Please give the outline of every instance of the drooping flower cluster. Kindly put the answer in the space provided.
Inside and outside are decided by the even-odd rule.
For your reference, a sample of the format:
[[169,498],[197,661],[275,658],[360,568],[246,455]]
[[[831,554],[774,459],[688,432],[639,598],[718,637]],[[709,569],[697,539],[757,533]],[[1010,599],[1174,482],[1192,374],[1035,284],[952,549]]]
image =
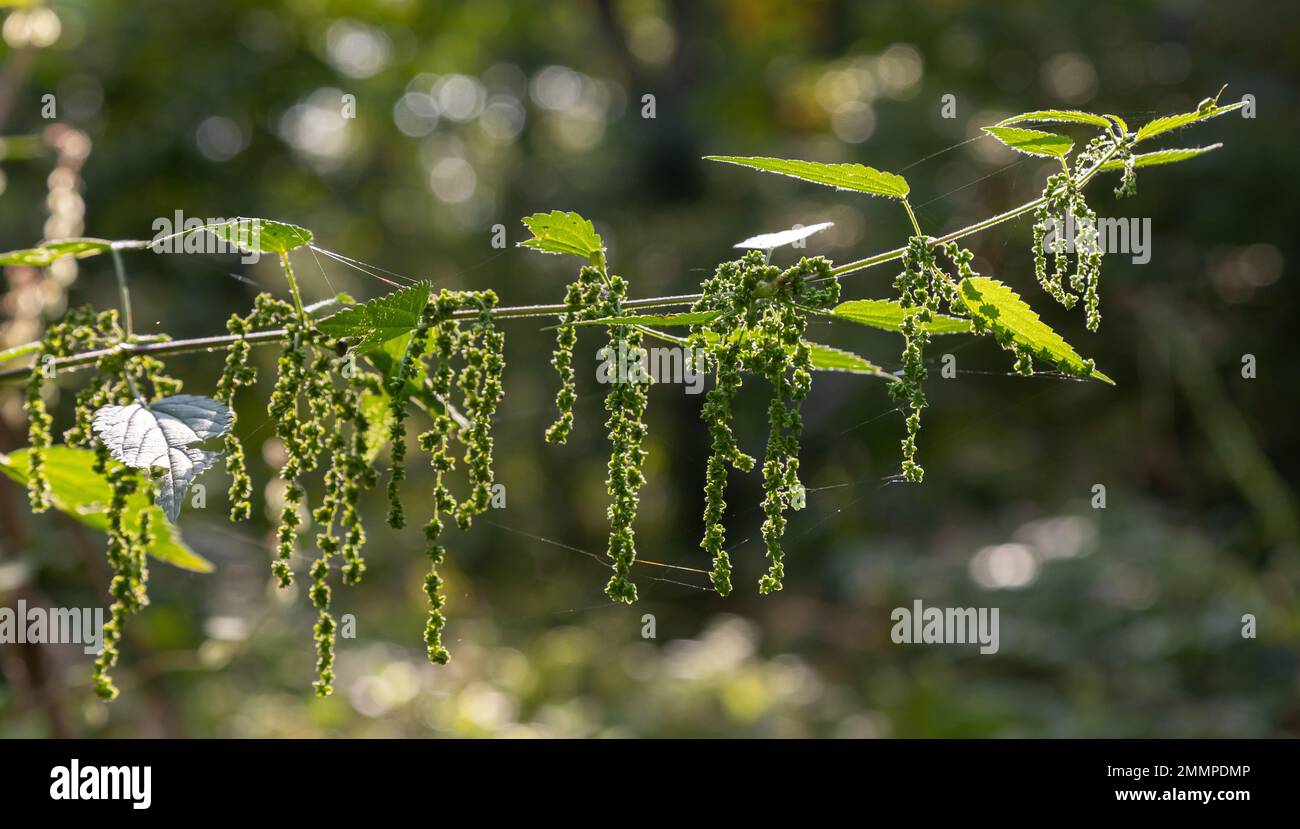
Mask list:
[[[262,293],[248,317],[232,317],[227,328],[238,337],[231,345],[216,396],[230,405],[238,389],[256,382],[256,369],[250,364],[248,335],[255,330],[283,327],[286,343],[277,363],[277,376],[267,409],[286,457],[278,473],[284,485],[272,572],[279,586],[286,587],[293,583],[292,558],[304,519],[308,514],[317,528],[315,540],[319,555],[309,567],[309,598],[319,614],[313,630],[317,651],[317,694],[332,694],[336,623],[329,611],[332,598],[329,577],[335,555],[341,557],[343,584],[357,584],[366,568],[360,552],[366,538],[357,502],[363,489],[374,485],[377,475],[367,459],[366,435],[370,427],[362,408],[362,396],[380,389],[378,375],[356,370],[354,359],[339,356],[335,344],[317,326],[314,320],[288,303]],[[231,475],[231,520],[242,520],[251,515],[252,484],[242,446],[231,430],[225,438],[227,468]],[[314,509],[309,508],[303,476],[320,468],[322,455],[326,456],[322,499]]]
[[[1073,308],[1080,298],[1084,300],[1086,324],[1090,331],[1096,331],[1100,324],[1099,289],[1102,249],[1096,213],[1086,202],[1080,182],[1081,174],[1088,170],[1114,146],[1114,139],[1096,137],[1075,157],[1075,173],[1065,170],[1048,178],[1043,193],[1043,203],[1035,210],[1032,238],[1035,273],[1042,288],[1066,309]],[[1132,174],[1130,153],[1121,187],[1136,186]],[[1054,261],[1052,269],[1048,269],[1048,248]],[[1074,264],[1073,273],[1069,272],[1072,253]]]
[[[44,402],[45,381],[55,379],[57,360],[81,353],[107,348],[120,342],[123,335],[116,310],[97,312],[89,306],[70,310],[62,321],[48,326],[36,352],[33,369],[26,382],[25,406],[29,420],[28,438],[29,444],[28,493],[33,512],[43,512],[50,506],[50,487],[44,471],[45,451],[51,444],[53,420]],[[121,378],[126,356],[114,353],[100,358],[90,384],[77,394],[75,409],[75,424],[65,435],[69,442],[77,445],[90,443],[92,434],[90,424],[95,409],[110,402],[115,402],[122,392],[125,381]]]
[[[424,634],[427,655],[431,662],[444,665],[451,656],[441,640],[446,621],[441,567],[447,552],[441,541],[446,515],[451,515],[461,529],[469,529],[475,517],[489,508],[494,480],[492,421],[503,392],[504,334],[494,327],[493,312],[498,300],[495,292],[453,292],[444,290],[427,304],[421,318],[428,321],[433,339],[427,373],[432,400],[442,405],[429,411],[433,426],[419,436],[419,446],[430,453],[430,463],[434,471],[433,514],[423,529],[430,566],[423,585],[429,605]],[[445,476],[455,469],[455,457],[450,445],[453,437],[463,446],[470,494],[458,503],[451,491]],[[462,420],[458,425],[452,400],[454,388],[461,392]],[[455,313],[465,310],[478,311],[472,323],[464,327]],[[457,360],[463,361],[458,375],[454,366]]]
[[109,460],[108,451],[101,444],[97,449],[97,461],[101,466],[112,493],[107,512],[108,522],[108,562],[113,574],[109,589],[114,601],[109,609],[109,619],[104,625],[101,650],[94,663],[92,679],[97,695],[109,701],[119,695],[110,675],[120,658],[119,644],[128,615],[136,613],[148,604],[147,590],[148,572],[146,551],[152,542],[151,511],[140,511],[134,531],[127,526],[128,500],[142,485],[141,476],[138,471]]
[[[645,352],[642,346],[643,332],[630,325],[610,325],[608,344],[596,356],[615,366],[605,401],[605,408],[609,416],[605,422],[610,448],[606,486],[611,500],[607,510],[610,528],[607,552],[614,571],[604,591],[611,600],[630,604],[636,601],[637,591],[629,576],[636,557],[634,524],[639,506],[639,489],[645,482],[643,470],[646,454],[643,445],[647,432],[643,419],[647,403],[646,387],[650,381],[649,374],[643,371]],[[623,312],[623,303],[626,298],[627,283],[621,276],[610,275],[601,297],[600,310],[603,317],[619,317]]]
[[246,316],[232,315],[227,324],[227,330],[238,338],[228,347],[223,373],[218,382],[215,397],[231,409],[231,427],[224,437],[224,456],[227,471],[231,479],[229,490],[230,517],[232,521],[247,520],[251,515],[252,481],[247,469],[243,446],[234,429],[237,419],[234,406],[235,395],[240,388],[253,385],[256,381],[257,370],[249,361],[251,348],[246,338],[253,330],[276,328],[284,325],[292,318],[293,310],[289,303],[278,300],[265,292],[256,297],[253,310]]
[[702,284],[703,294],[691,311],[717,313],[711,321],[693,327],[689,343],[693,351],[708,354],[715,366],[715,386],[708,394],[700,415],[710,430],[712,445],[706,473],[703,549],[713,558],[711,576],[716,590],[723,595],[731,591],[731,562],[724,545],[725,490],[728,466],[745,473],[754,467],[754,458],[740,450],[730,425],[732,401],[743,382],[741,372],[750,371],[766,378],[774,391],[768,410],[769,434],[763,466],[765,519],[762,530],[771,566],[759,583],[760,593],[781,590],[784,573],[781,539],[786,526],[785,510],[802,508],[806,497],[799,479],[798,440],[803,425],[799,409],[811,386],[811,357],[808,344],[802,339],[806,324],[801,308],[829,308],[839,300],[839,283],[831,278],[829,262],[822,258],[804,259],[785,271],[767,264],[763,255],[755,250],[737,261],[724,263]]
[[921,413],[927,404],[924,386],[928,373],[924,361],[924,351],[930,340],[929,326],[938,310],[947,280],[938,269],[930,242],[925,236],[910,237],[902,262],[904,267],[893,283],[899,293],[900,306],[906,311],[901,326],[904,341],[901,380],[889,387],[890,394],[908,407],[905,436],[902,441],[902,475],[908,482],[921,483],[925,470],[916,462],[917,440],[921,424]]
[[[143,509],[129,509],[129,500],[138,492],[145,492],[146,502],[152,501],[152,482],[135,470],[111,460],[108,448],[96,437],[92,427],[95,412],[105,405],[157,400],[179,392],[182,383],[168,376],[162,363],[151,356],[113,350],[96,357],[89,381],[75,396],[72,426],[62,433],[66,446],[94,448],[93,471],[106,479],[111,495],[106,511],[108,541],[107,560],[113,575],[108,590],[113,599],[105,625],[102,649],[94,664],[93,681],[97,695],[110,700],[119,694],[110,676],[120,657],[119,643],[127,617],[147,605],[147,551],[153,540],[152,511]],[[50,325],[44,334],[27,384],[26,401],[29,417],[28,491],[34,512],[44,511],[50,504],[50,484],[44,468],[54,422],[43,401],[43,382],[54,377],[56,361],[93,351],[105,350],[124,342],[116,310],[98,312],[86,307],[70,311],[61,322]]]
[[574,423],[573,407],[576,401],[576,388],[573,356],[577,338],[576,322],[585,319],[592,319],[597,309],[604,280],[603,271],[589,264],[580,269],[578,279],[567,287],[565,299],[565,310],[556,334],[556,344],[551,363],[560,376],[561,384],[556,396],[557,420],[546,430],[545,437],[549,443],[562,444],[566,442]]

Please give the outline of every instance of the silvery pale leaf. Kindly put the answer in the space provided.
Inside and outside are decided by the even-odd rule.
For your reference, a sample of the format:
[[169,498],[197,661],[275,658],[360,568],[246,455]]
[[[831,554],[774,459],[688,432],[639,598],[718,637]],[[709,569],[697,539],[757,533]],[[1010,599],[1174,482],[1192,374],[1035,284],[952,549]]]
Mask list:
[[190,445],[225,434],[231,423],[231,411],[227,406],[210,398],[194,395],[175,395],[148,405],[138,403],[105,406],[95,412],[93,429],[116,459],[133,468],[162,470],[157,501],[172,522],[177,520],[185,494],[195,477],[218,461],[220,453],[201,450]]
[[770,250],[798,242],[834,225],[831,221],[803,227],[796,227],[784,231],[757,235],[735,245],[735,248]]

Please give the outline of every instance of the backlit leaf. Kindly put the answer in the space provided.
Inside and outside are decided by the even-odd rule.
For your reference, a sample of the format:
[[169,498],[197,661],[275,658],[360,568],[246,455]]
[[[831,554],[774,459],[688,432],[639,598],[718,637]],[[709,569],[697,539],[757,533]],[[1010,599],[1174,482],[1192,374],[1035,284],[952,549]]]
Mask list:
[[317,323],[321,331],[334,338],[346,340],[355,354],[366,354],[388,341],[409,335],[417,326],[421,315],[428,302],[430,287],[428,282],[421,282],[359,305],[354,305]]
[[[897,300],[854,300],[842,303],[831,310],[830,315],[860,324],[901,333],[903,321],[907,315],[916,313],[919,309],[904,309]],[[922,326],[932,334],[944,334],[967,333],[972,330],[970,320],[936,313],[930,322]]]
[[[51,503],[56,509],[83,524],[97,530],[106,531],[109,523],[107,512],[112,496],[109,484],[93,468],[95,460],[94,452],[86,449],[57,445],[46,449],[45,470],[51,489]],[[142,514],[151,513],[152,541],[146,551],[155,558],[186,570],[207,573],[215,569],[211,563],[191,550],[183,541],[177,527],[166,519],[162,510],[150,502],[144,492],[138,491],[128,497],[124,520],[125,530],[138,533]],[[29,450],[22,449],[8,454],[0,454],[0,471],[22,485],[26,485],[29,465]]]
[[112,249],[112,243],[106,240],[89,238],[74,238],[44,242],[37,247],[0,253],[0,265],[22,265],[34,267],[48,266],[58,259],[68,255],[80,259],[106,252]]
[[1037,130],[1000,126],[983,128],[985,131],[1007,146],[1025,154],[1042,157],[1065,158],[1073,147],[1073,140],[1066,136]]
[[576,213],[555,210],[549,213],[539,213],[522,219],[523,224],[534,234],[532,239],[521,242],[520,246],[547,253],[578,255],[594,265],[599,265],[603,258],[604,248],[601,238],[596,232],[592,223]]
[[[1141,154],[1134,154],[1134,167],[1144,167],[1175,163],[1191,159],[1222,147],[1221,142],[1204,147],[1196,148],[1183,148],[1164,150]],[[1119,160],[1112,160],[1107,162],[1100,167],[1101,171],[1123,170],[1124,164]]]
[[994,279],[983,277],[973,277],[961,280],[959,294],[973,318],[989,328],[1001,343],[1011,341],[1028,350],[1037,358],[1054,366],[1063,373],[1081,377],[1092,377],[1114,385],[1110,378],[1093,368],[1062,338],[1039,318],[1038,314],[1010,287]]
[[706,160],[723,162],[787,176],[843,190],[861,192],[903,200],[909,194],[909,186],[906,180],[901,176],[856,163],[839,163],[831,164],[798,160],[758,157],[706,156]]

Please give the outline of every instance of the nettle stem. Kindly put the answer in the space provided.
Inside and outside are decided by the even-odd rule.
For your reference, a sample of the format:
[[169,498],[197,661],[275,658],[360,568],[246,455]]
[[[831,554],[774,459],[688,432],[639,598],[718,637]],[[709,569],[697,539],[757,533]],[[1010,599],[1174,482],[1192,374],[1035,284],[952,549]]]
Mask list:
[[125,340],[130,341],[134,335],[133,324],[133,315],[129,289],[124,266],[119,249],[115,244],[111,249],[111,254],[113,261],[118,288],[122,314],[122,323]]
[[[148,343],[124,343],[113,348],[83,353],[55,361],[55,367],[60,373],[93,365],[99,358],[118,351],[129,350],[135,353],[162,355],[219,350],[240,338],[235,336],[209,337]],[[978,233],[1032,212],[1044,203],[1045,199],[1040,197],[1029,202],[929,241],[930,247],[937,247]],[[499,307],[492,312],[495,319],[518,319],[534,317],[561,317],[569,310],[564,303]],[[827,278],[837,278],[901,259],[907,250],[905,246],[832,268]],[[699,293],[625,300],[622,304],[623,309],[668,307],[693,304],[703,296]],[[276,343],[285,339],[287,333],[282,329],[250,333],[245,338],[251,346]],[[297,312],[306,315],[288,257],[282,252],[281,256]],[[1116,145],[1085,173],[1079,177],[1078,186],[1083,187],[1120,148]],[[0,372],[0,382],[23,380],[31,374],[31,366]],[[478,311],[461,309],[453,315],[459,318],[473,317]],[[910,204],[904,201],[914,227],[919,229]],[[25,352],[21,346],[9,351],[11,358]],[[114,246],[113,253],[117,256],[119,247],[134,247],[131,243]]]
[[279,254],[280,258],[292,296],[295,309],[300,320],[307,320],[307,313],[304,309],[298,287],[287,252],[281,250]]
[[[55,369],[61,373],[93,366],[99,358],[122,351],[143,354],[164,355],[222,350],[236,340],[243,339],[251,345],[264,345],[278,343],[286,339],[287,333],[283,328],[249,333],[243,336],[224,335],[178,340],[126,343],[109,348],[86,352],[54,361]],[[540,304],[523,306],[507,306],[492,310],[493,319],[518,319],[536,317],[562,316],[567,308],[562,304]],[[623,308],[654,308],[687,305],[698,299],[700,294],[692,294],[626,300],[623,304]],[[0,372],[0,382],[22,380],[31,374],[31,367]],[[479,311],[462,309],[453,314],[454,319],[476,317]]]
[[[973,235],[1034,211],[1047,200],[1041,196],[1032,201],[932,240],[929,246],[936,247]],[[838,266],[831,270],[831,277],[836,278],[847,275],[879,265],[902,259],[907,250],[906,245],[898,248]],[[1121,145],[1115,144],[1097,163],[1079,178],[1077,185],[1082,189],[1119,150]],[[917,224],[910,205],[904,202],[915,228]]]

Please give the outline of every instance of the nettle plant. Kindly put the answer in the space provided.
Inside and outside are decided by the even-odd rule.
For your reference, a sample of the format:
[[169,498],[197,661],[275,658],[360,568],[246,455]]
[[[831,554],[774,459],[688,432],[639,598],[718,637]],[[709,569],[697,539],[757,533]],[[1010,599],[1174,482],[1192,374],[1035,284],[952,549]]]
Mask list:
[[[904,415],[900,479],[922,481],[917,442],[926,401],[924,351],[934,337],[963,333],[989,336],[1014,356],[1014,371],[1028,375],[1039,367],[1078,379],[1112,382],[1043,322],[1013,288],[973,271],[963,237],[1033,213],[1032,258],[1044,292],[1069,309],[1082,300],[1088,330],[1098,327],[1101,247],[1084,187],[1100,173],[1119,173],[1116,197],[1134,194],[1137,169],[1188,160],[1221,145],[1137,153],[1138,145],[1170,131],[1233,111],[1243,104],[1219,107],[1215,98],[1188,113],[1155,119],[1133,132],[1119,116],[1057,110],[1024,113],[985,130],[1012,149],[1060,162],[1038,199],[941,237],[925,235],[911,207],[905,178],[862,165],[726,156],[710,159],[898,202],[914,231],[903,247],[837,266],[818,256],[783,267],[770,263],[772,250],[806,237],[824,225],[758,236],[737,247],[755,248],[719,266],[694,295],[631,299],[627,280],[610,271],[601,239],[590,222],[571,212],[540,213],[522,220],[533,236],[521,246],[584,261],[559,305],[501,307],[493,291],[439,291],[422,282],[359,305],[345,295],[308,307],[302,301],[289,254],[304,247],[324,254],[307,229],[272,221],[232,220],[184,230],[179,236],[206,232],[244,252],[278,256],[290,299],[261,294],[247,315],[230,318],[227,335],[188,340],[134,334],[123,252],[155,248],[159,241],[60,240],[0,255],[0,264],[43,266],[62,256],[111,255],[118,281],[120,310],[73,309],[38,341],[0,353],[1,360],[32,356],[32,364],[0,375],[25,380],[30,445],[0,457],[0,470],[27,486],[33,512],[54,508],[107,533],[113,604],[94,671],[95,689],[106,700],[118,694],[111,677],[125,620],[148,603],[149,556],[192,571],[213,567],[184,544],[176,526],[188,489],[199,474],[223,460],[230,477],[230,520],[250,519],[252,485],[242,445],[232,430],[237,393],[257,380],[250,348],[270,344],[281,348],[268,413],[285,451],[278,474],[284,493],[270,572],[282,588],[293,583],[295,554],[310,521],[316,555],[306,570],[316,610],[317,694],[332,693],[336,623],[330,612],[333,574],[347,586],[363,580],[366,535],[357,499],[380,480],[376,460],[388,448],[388,525],[402,529],[413,494],[403,491],[410,413],[420,409],[428,425],[415,441],[433,470],[433,491],[416,496],[429,566],[423,583],[429,609],[422,637],[431,662],[446,663],[442,533],[448,519],[465,529],[489,507],[494,479],[492,421],[503,396],[503,319],[559,318],[552,364],[559,376],[558,416],[544,438],[563,444],[576,424],[574,350],[580,328],[600,327],[608,340],[601,353],[641,360],[646,337],[682,346],[714,376],[700,413],[711,438],[704,495],[702,547],[718,594],[732,591],[732,572],[723,523],[728,476],[760,469],[764,490],[762,535],[770,565],[757,584],[761,594],[782,589],[786,514],[806,505],[799,463],[800,411],[816,371],[843,371],[882,379]],[[644,475],[648,374],[615,377],[606,393],[609,599],[634,603],[635,521]],[[804,339],[809,317],[865,325],[901,334],[901,370],[891,373],[862,356]],[[735,397],[748,376],[770,387],[769,432],[761,464],[741,447],[731,427]],[[211,397],[181,393],[181,383],[165,374],[164,356],[223,348],[226,365]],[[840,300],[841,276],[900,260],[895,299]],[[87,368],[91,375],[76,394],[73,420],[56,446],[44,393],[53,379]],[[1047,122],[1090,129],[1095,133],[1078,153],[1071,137],[1022,126]],[[1069,215],[1081,229],[1076,239],[1046,243],[1047,227]]]

